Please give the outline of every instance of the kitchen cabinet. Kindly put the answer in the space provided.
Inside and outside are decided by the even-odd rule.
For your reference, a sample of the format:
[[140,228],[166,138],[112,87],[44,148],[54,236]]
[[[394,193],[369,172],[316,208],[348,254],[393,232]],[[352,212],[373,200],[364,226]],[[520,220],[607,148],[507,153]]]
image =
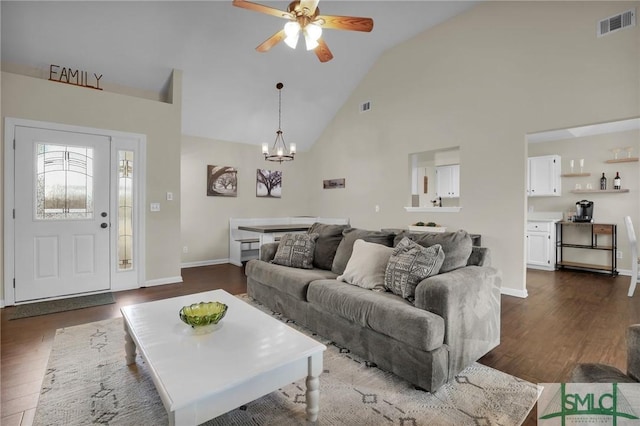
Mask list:
[[527,248],[527,267],[535,269],[550,270],[555,270],[555,252],[554,248],[555,236],[555,227],[553,222],[528,221],[527,224],[526,244]]
[[548,196],[561,196],[561,157],[557,155],[546,155],[548,156],[528,157],[528,164],[527,195],[531,197]]
[[447,198],[455,198],[459,197],[459,186],[460,164],[453,164],[455,165],[440,166],[436,167],[436,191],[438,197]]

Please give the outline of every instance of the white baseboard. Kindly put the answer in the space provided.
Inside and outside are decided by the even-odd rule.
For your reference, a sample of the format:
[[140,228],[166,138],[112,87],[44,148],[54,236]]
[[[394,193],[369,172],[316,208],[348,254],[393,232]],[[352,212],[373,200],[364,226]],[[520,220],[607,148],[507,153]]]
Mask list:
[[183,281],[182,276],[176,276],[174,277],[168,277],[157,279],[152,280],[148,280],[144,283],[143,287],[148,287],[160,285],[171,284],[182,283]]
[[504,295],[512,296],[522,298],[526,298],[528,297],[528,293],[526,289],[522,290],[520,290],[509,288],[502,287],[500,292]]
[[230,259],[215,259],[211,260],[181,263],[181,268],[188,268],[206,266],[223,264],[232,263],[234,262],[230,262]]
[[0,308],[4,308],[5,307],[5,303],[4,299],[0,299]]

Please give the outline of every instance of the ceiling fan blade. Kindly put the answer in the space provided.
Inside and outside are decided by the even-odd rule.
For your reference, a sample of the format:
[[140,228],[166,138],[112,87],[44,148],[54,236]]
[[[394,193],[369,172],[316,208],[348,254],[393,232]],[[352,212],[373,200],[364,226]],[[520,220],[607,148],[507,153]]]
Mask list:
[[233,4],[234,6],[254,11],[263,13],[282,18],[287,19],[295,19],[294,15],[288,12],[270,7],[255,3],[250,2],[243,0],[233,0]]
[[320,38],[316,41],[318,41],[318,45],[314,50],[319,60],[324,63],[330,61],[333,57],[333,55],[327,45],[323,38]]
[[266,52],[278,43],[284,39],[286,35],[284,30],[280,30],[258,46],[255,48],[259,52]]
[[323,28],[355,31],[370,32],[373,28],[373,19],[369,18],[346,16],[341,16],[321,15],[316,18],[315,22],[320,21]]
[[306,15],[312,17],[316,10],[319,0],[301,0],[299,5],[300,9],[305,10],[303,9],[308,9],[308,14]]

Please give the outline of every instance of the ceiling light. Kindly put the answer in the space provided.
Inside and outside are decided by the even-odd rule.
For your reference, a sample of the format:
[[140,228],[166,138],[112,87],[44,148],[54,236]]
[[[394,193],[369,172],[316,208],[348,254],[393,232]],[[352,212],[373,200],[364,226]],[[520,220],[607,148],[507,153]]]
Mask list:
[[311,23],[306,25],[303,31],[305,36],[306,48],[308,50],[313,50],[319,45],[318,41],[321,36],[322,32],[322,28],[318,25]]
[[[281,129],[281,90],[284,86],[280,81],[276,86],[279,92],[278,129],[276,132],[276,138],[270,151],[267,143],[262,143],[262,153],[266,161],[272,161],[276,162],[291,161],[293,160],[296,152],[296,145],[291,143],[288,149],[284,140],[283,133]],[[297,39],[297,33],[296,35],[296,41]]]
[[284,29],[286,35],[285,42],[288,46],[294,49],[296,48],[299,36],[300,28],[300,24],[296,21],[291,21],[285,24]]

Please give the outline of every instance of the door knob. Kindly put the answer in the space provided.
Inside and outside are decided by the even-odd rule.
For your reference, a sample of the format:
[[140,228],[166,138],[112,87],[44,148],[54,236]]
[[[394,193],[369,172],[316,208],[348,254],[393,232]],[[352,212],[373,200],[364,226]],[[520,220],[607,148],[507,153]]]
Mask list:
[[101,215],[101,217],[107,217],[107,212],[102,212]]
[[100,225],[102,229],[103,227],[103,229],[108,227],[108,224],[106,223],[100,223],[102,224]]

